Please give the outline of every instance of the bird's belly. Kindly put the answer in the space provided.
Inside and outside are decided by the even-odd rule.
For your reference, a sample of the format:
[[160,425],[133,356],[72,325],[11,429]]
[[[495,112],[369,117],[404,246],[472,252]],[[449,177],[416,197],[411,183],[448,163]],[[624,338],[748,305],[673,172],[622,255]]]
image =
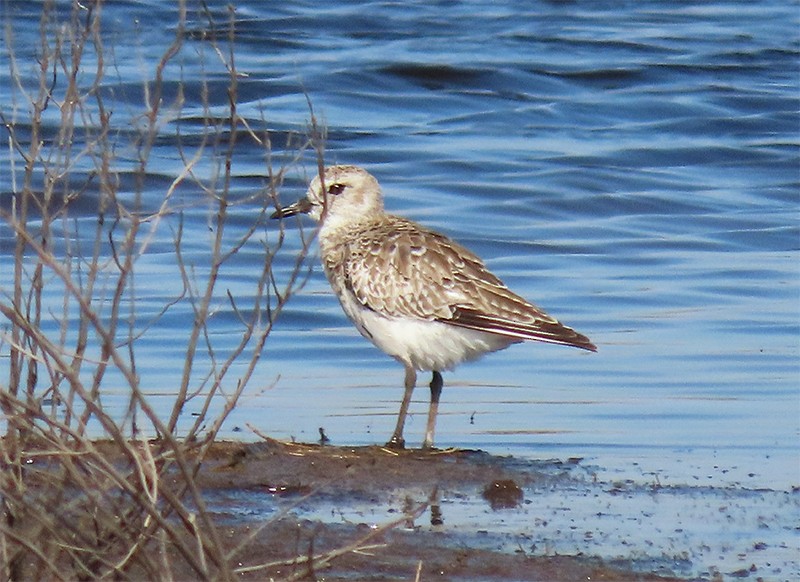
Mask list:
[[442,370],[450,369],[462,362],[473,360],[487,353],[499,350],[519,341],[501,336],[459,327],[440,322],[406,318],[390,318],[368,310],[363,310],[355,317],[351,317],[359,331],[381,350],[392,357],[421,371]]

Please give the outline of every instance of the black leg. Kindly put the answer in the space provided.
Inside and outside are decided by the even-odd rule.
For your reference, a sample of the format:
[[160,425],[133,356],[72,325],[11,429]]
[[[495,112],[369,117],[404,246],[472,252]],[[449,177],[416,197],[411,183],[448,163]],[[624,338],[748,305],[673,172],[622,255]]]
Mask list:
[[433,371],[432,379],[430,384],[431,396],[429,412],[425,439],[423,443],[423,448],[433,448],[436,419],[438,412],[439,401],[443,386],[443,377],[439,371]]

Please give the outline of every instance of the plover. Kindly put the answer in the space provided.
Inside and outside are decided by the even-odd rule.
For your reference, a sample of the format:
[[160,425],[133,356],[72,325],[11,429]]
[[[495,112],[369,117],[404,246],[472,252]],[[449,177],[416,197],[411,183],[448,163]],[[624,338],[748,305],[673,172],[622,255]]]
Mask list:
[[525,340],[559,344],[596,352],[596,347],[587,337],[562,324],[531,303],[509,290],[504,283],[489,271],[479,257],[446,237],[409,220],[385,213],[381,189],[376,179],[361,167],[342,165],[330,167],[312,180],[305,198],[274,212],[271,218],[281,218],[306,213],[321,223],[318,232],[321,256],[325,273],[346,314],[361,334],[381,350],[401,363],[405,369],[405,390],[394,432],[386,446],[404,448],[403,430],[418,371],[432,371],[430,405],[423,448],[432,448],[440,395],[443,386],[442,371]]

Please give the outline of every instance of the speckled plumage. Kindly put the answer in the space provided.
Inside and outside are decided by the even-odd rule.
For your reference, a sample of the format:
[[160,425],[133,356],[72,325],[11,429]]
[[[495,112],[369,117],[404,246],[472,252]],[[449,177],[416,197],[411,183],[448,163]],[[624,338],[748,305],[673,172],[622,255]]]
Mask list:
[[411,221],[384,213],[381,190],[376,179],[363,169],[353,166],[333,166],[312,181],[305,198],[273,214],[274,218],[306,212],[320,222],[319,241],[325,273],[345,312],[361,333],[383,351],[403,364],[406,371],[405,394],[395,431],[389,444],[402,447],[404,422],[416,378],[416,370],[433,372],[431,402],[424,446],[432,447],[442,371],[525,339],[572,346],[593,351],[597,350],[587,337],[564,325],[510,290],[486,268],[480,258],[448,238]]

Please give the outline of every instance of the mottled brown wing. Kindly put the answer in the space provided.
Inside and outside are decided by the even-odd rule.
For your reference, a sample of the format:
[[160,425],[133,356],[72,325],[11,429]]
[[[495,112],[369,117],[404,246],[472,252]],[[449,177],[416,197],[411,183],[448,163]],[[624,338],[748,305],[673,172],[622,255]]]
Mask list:
[[477,256],[442,235],[425,229],[410,221],[391,216],[391,223],[383,222],[360,232],[350,240],[359,241],[348,246],[345,258],[346,285],[364,307],[395,317],[409,317],[441,322],[522,340],[534,340],[569,345],[594,351],[595,347],[588,338],[565,326],[510,290],[488,270]]

